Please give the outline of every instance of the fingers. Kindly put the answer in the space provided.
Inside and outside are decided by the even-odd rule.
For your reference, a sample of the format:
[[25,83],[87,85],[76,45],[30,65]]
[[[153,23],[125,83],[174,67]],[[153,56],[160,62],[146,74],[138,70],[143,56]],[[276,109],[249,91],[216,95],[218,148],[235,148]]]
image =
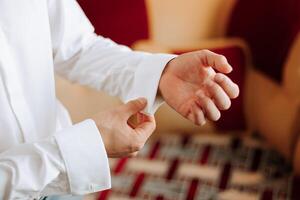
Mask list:
[[144,114],[139,112],[138,114],[137,112],[137,123],[140,124],[149,120],[147,115]]
[[211,97],[218,108],[218,109],[222,110],[226,110],[230,108],[231,104],[231,100],[222,88],[222,87],[213,81],[209,81],[207,85],[207,87],[208,91],[211,96]]
[[237,98],[239,94],[239,89],[238,85],[233,82],[230,78],[225,75],[221,73],[217,73],[215,77],[215,82],[219,84],[231,99]]
[[196,121],[196,117],[192,111],[190,111],[187,116],[187,119],[191,121],[197,125]]
[[[117,151],[117,153],[110,154],[110,157],[135,157],[138,153],[144,146],[146,142],[151,135],[155,129],[156,124],[155,121],[154,117],[145,115],[145,121],[137,126],[136,128],[131,128],[125,129],[124,127],[122,131],[123,135],[123,136],[119,142],[123,145],[124,145],[124,147],[121,151]],[[121,133],[118,134],[122,135]]]
[[123,109],[127,116],[128,117],[129,117],[134,114],[137,114],[137,124],[133,126],[128,123],[128,124],[131,128],[129,129],[130,131],[129,139],[130,137],[130,142],[128,146],[128,152],[126,155],[129,157],[135,157],[140,150],[141,150],[148,139],[152,134],[156,128],[156,124],[154,116],[149,116],[142,113],[140,111],[144,109],[146,105],[146,99],[141,98],[130,102],[125,105]]
[[128,126],[133,129],[137,128],[139,125],[145,122],[148,122],[152,120],[148,118],[150,117],[140,112],[139,112],[135,114],[130,117],[127,122]]
[[205,124],[206,122],[205,116],[202,110],[196,105],[194,105],[193,108],[193,112],[195,117],[195,121],[194,123],[201,126]]
[[[154,117],[141,114],[140,111],[144,109],[147,103],[146,99],[142,98],[135,100],[131,101],[126,104],[114,109],[103,112],[98,115],[94,119],[96,123],[100,133],[104,142],[106,151],[109,157],[122,157],[135,156],[143,147],[147,140],[153,132],[156,126]],[[131,116],[135,116],[133,115],[137,114],[138,119],[136,124],[133,117],[129,120]]]
[[196,94],[199,99],[196,101],[198,109],[192,106],[192,112],[187,117],[196,124],[201,125],[205,124],[205,118],[206,116],[209,120],[216,121],[220,118],[221,114],[219,110],[226,110],[230,108],[231,102],[230,98],[235,98],[238,94],[238,87],[226,76],[222,74],[222,80],[219,80],[219,84],[213,81],[207,82],[207,93],[205,93],[201,90],[197,91]]
[[221,114],[220,112],[212,100],[208,97],[200,90],[201,91],[196,92],[196,94],[199,98],[198,101],[196,101],[199,107],[201,107],[205,115],[209,120],[216,121],[220,118]]
[[119,109],[121,109],[121,113],[126,117],[129,118],[133,115],[141,111],[145,108],[147,104],[147,100],[144,98],[140,98],[135,100],[130,101],[124,105]]
[[155,129],[156,125],[155,120],[153,116],[146,116],[146,114],[144,118],[147,119],[142,123],[138,125],[135,129],[133,129],[131,136],[131,143],[129,147],[129,152],[130,152],[129,156],[134,156],[141,150],[148,139],[151,136]]
[[193,105],[192,106],[190,112],[187,116],[187,118],[195,124],[198,125],[202,126],[205,125],[206,121],[205,116],[202,110],[195,104]]
[[232,71],[232,67],[231,66],[228,62],[225,56],[217,54],[208,50],[201,50],[199,54],[202,64],[207,67],[212,67],[218,71],[224,73],[229,73]]
[[143,118],[143,122],[141,123],[134,129],[138,135],[144,139],[146,141],[151,135],[154,131],[156,127],[156,124],[154,116],[150,116],[144,115]]

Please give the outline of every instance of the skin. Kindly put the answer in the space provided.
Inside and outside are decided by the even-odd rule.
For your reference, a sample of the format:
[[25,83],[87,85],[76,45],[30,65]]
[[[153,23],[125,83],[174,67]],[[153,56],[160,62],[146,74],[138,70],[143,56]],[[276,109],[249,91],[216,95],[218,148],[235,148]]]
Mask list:
[[167,103],[176,111],[196,124],[201,125],[205,124],[206,119],[216,121],[220,118],[221,114],[220,110],[226,110],[230,108],[231,104],[231,99],[238,97],[239,93],[239,89],[237,85],[230,80],[225,74],[229,73],[233,70],[224,56],[216,54],[207,50],[203,50],[184,54],[170,61],[163,74],[160,81],[159,87],[161,94]]
[[[175,58],[168,63],[161,77],[159,85],[159,93],[172,108],[186,118],[198,125],[204,125],[207,120],[217,121],[221,115],[221,111],[229,109],[231,105],[231,99],[237,98],[239,94],[239,87],[234,83],[225,75],[231,72],[232,68],[225,57],[206,50],[202,50],[184,54]],[[104,142],[107,153],[109,157],[130,157],[135,156],[144,145],[155,129],[156,126],[154,117],[141,114],[141,111],[146,107],[147,103],[146,99],[141,98],[107,111],[102,112],[92,117],[98,128]],[[138,122],[135,126],[128,124],[128,119],[133,115],[137,115]]]

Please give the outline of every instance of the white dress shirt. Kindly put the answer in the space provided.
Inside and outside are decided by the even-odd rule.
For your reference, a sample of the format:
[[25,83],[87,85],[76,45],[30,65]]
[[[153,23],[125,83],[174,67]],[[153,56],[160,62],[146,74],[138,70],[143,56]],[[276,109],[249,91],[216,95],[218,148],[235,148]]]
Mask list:
[[167,62],[174,57],[173,55],[153,54],[132,51],[126,47],[118,45],[109,40],[94,34],[93,28],[75,0],[0,0],[0,165],[0,199],[32,199],[43,195],[62,194],[84,194],[106,189],[110,187],[110,173],[107,155],[99,132],[93,121],[87,120],[72,126],[67,112],[56,98],[54,72],[59,74],[73,81],[107,92],[112,95],[120,97],[124,102],[139,97],[144,97],[148,99],[148,105],[145,111],[152,114],[162,101],[156,97],[159,80],[163,69]]

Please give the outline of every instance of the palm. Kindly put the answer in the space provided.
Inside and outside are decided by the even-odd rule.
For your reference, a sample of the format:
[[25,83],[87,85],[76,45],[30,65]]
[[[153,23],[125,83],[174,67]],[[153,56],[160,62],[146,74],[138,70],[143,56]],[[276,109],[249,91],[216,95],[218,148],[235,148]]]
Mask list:
[[213,79],[215,72],[210,68],[199,68],[198,66],[188,65],[190,66],[185,66],[172,69],[173,72],[166,78],[169,83],[168,91],[164,97],[168,104],[172,107],[183,116],[188,116],[190,109],[197,100],[196,92],[201,89],[205,93],[207,93],[206,88],[206,83],[209,79]]
[[[187,118],[197,123],[197,117],[192,116],[197,112],[201,111],[205,114],[205,110],[202,105],[203,105],[203,99],[201,99],[201,94],[207,98],[211,99],[214,103],[218,104],[213,97],[216,91],[212,91],[212,86],[218,89],[215,79],[217,74],[212,67],[208,67],[211,65],[215,65],[220,61],[216,60],[212,60],[211,54],[207,55],[207,51],[203,52],[197,52],[185,54],[178,57],[169,63],[168,67],[165,71],[162,77],[160,85],[160,90],[166,102],[174,109],[182,115]],[[223,69],[223,72],[230,72],[230,65],[228,65],[228,69]],[[237,96],[237,94],[229,95],[231,98]],[[218,109],[226,109],[221,107],[217,104]],[[227,67],[226,65],[219,67],[220,68]],[[226,97],[224,97],[224,101],[226,101]],[[220,88],[219,90],[216,92],[220,92]],[[224,59],[223,57],[220,58]]]

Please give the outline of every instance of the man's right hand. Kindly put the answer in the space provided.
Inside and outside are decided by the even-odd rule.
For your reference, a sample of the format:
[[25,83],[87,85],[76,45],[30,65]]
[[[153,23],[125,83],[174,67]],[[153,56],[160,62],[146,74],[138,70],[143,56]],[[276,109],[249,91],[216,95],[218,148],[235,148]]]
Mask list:
[[[108,156],[113,158],[120,157],[130,157],[134,156],[139,152],[155,129],[156,125],[154,117],[145,115],[140,113],[146,106],[147,102],[145,98],[141,98],[129,102],[116,108],[106,111],[100,113],[92,117],[96,124],[102,137]],[[129,125],[128,122],[129,118],[137,113],[138,116],[138,124],[134,127]]]

